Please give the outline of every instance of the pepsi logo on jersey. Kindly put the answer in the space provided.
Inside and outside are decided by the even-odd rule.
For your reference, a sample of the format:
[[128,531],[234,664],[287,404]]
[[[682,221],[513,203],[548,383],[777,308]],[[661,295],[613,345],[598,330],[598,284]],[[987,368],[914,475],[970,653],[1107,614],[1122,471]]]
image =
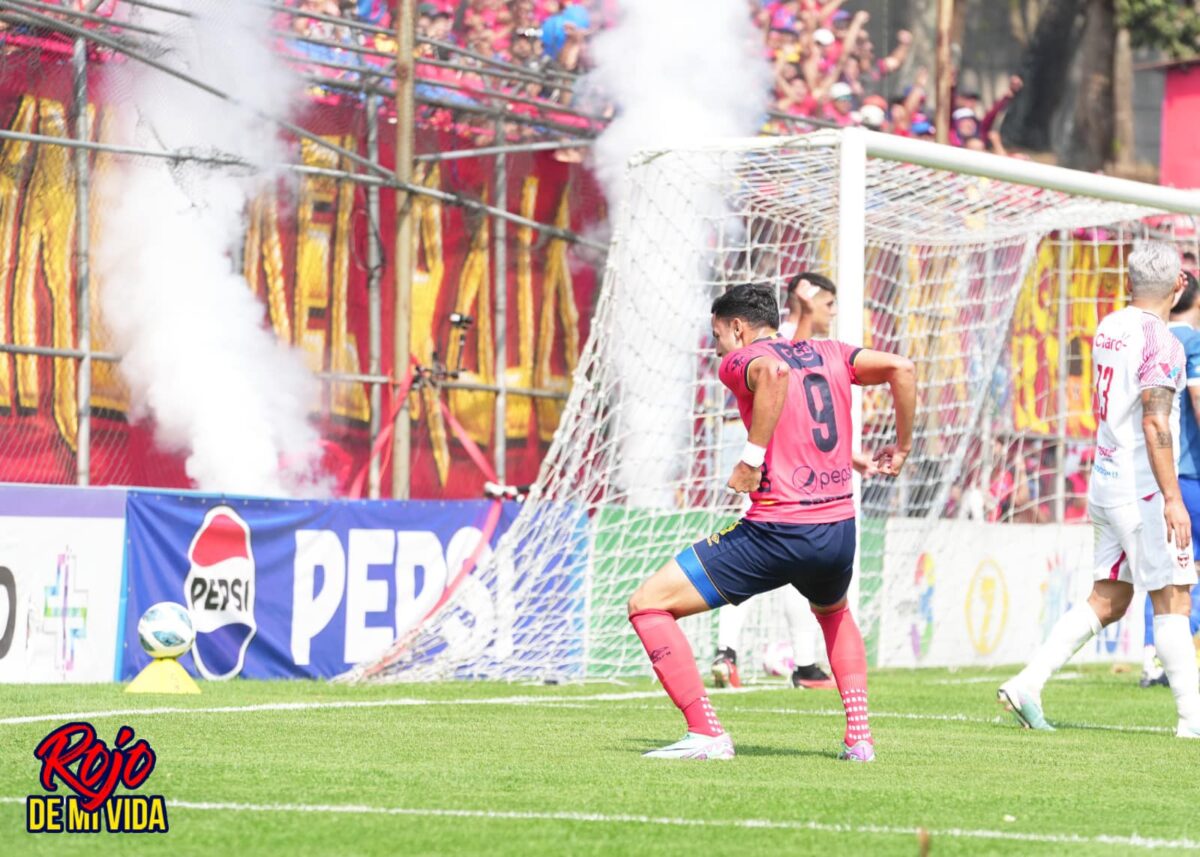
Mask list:
[[808,495],[816,491],[825,491],[832,486],[850,486],[853,471],[849,467],[822,471],[817,471],[807,465],[801,465],[793,472],[792,479],[793,486],[798,490]]

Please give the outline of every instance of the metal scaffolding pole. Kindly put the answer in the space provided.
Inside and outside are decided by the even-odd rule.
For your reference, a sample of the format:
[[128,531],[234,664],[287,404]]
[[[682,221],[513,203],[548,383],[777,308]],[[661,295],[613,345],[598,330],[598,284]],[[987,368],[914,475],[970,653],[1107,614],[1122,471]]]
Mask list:
[[[495,348],[496,383],[499,389],[495,400],[494,465],[499,484],[506,484],[507,428],[507,301],[508,297],[507,256],[507,221],[498,217],[493,224],[493,253]],[[507,156],[503,151],[496,155],[493,204],[501,210],[508,210],[508,189]],[[497,139],[503,139],[503,121],[497,121]]]
[[[584,148],[592,146],[595,141],[592,137],[548,141],[540,141],[507,145],[499,145],[468,149],[453,150],[417,155],[414,160],[421,162],[439,162],[458,159],[489,156],[503,154],[529,153],[543,151],[550,151],[567,148]],[[502,135],[498,134],[497,138],[502,140]]]
[[[397,17],[397,81],[395,97],[396,114],[395,180],[402,185],[412,184],[414,146],[414,13],[413,0],[399,0]],[[395,194],[396,209],[394,269],[395,285],[394,318],[394,375],[403,377],[411,360],[410,338],[413,256],[412,195],[397,190]],[[411,489],[411,425],[407,407],[396,408],[396,422],[393,435],[393,498],[409,499]]]
[[[368,373],[379,376],[382,370],[382,313],[381,288],[383,248],[380,218],[380,191],[378,185],[367,185],[366,190],[368,217],[367,258],[368,272],[369,359]],[[382,102],[378,96],[370,95],[366,103],[367,156],[378,162],[380,153],[378,126]],[[381,428],[381,386],[375,382],[370,389],[370,448],[373,449]],[[370,499],[378,499],[380,495],[380,464],[378,456],[369,456],[368,495]]]
[[0,343],[0,353],[74,359],[81,360],[86,357],[94,361],[117,363],[121,360],[120,356],[109,352],[86,352],[78,349],[20,345],[5,343]]
[[[83,354],[77,365],[77,420],[76,483],[84,487],[90,483],[91,399],[92,364],[91,345],[90,266],[90,169],[88,149],[76,148],[73,153],[76,183],[76,290],[77,294],[76,317],[77,330],[76,347]],[[78,37],[74,43],[72,60],[73,82],[72,111],[75,137],[81,141],[89,140],[87,41]]]
[[[467,208],[526,227],[555,238],[603,251],[607,249],[605,245],[586,238],[573,231],[522,217],[457,193],[453,193],[412,183],[399,184],[390,173],[387,178],[344,170],[281,162],[273,167],[303,175],[323,176],[372,186],[396,188],[405,193],[428,196],[450,205]],[[92,142],[86,143],[63,137],[0,130],[0,140],[10,139],[39,144],[57,145],[69,148],[166,159],[179,163],[199,163],[251,170],[253,166],[238,158],[186,152],[166,152],[134,147]],[[562,148],[561,143],[540,146],[520,145],[511,148],[511,152],[532,151]],[[489,152],[482,150],[471,150],[470,157],[494,154],[495,148]],[[584,141],[588,146],[593,141]]]
[[[0,129],[0,139],[40,144],[60,145],[66,148],[109,153],[114,154],[165,159],[177,163],[191,162],[217,166],[225,166],[249,171],[255,169],[254,165],[240,158],[229,156],[191,152],[187,150],[167,151],[102,142],[76,140],[57,136]],[[294,165],[280,164],[285,168],[290,168]],[[378,181],[374,176],[369,178]]]
[[[82,10],[73,9],[59,5],[58,9],[54,10],[54,14],[97,25],[118,34],[123,31],[136,32],[152,35],[162,35],[158,31],[129,21],[115,22],[109,17]],[[35,0],[10,0],[9,7],[15,10],[7,14],[9,19],[20,18],[23,9],[29,9],[36,12],[40,9],[44,9],[46,5]]]
[[[516,396],[551,400],[566,401],[569,397],[569,393],[538,388],[515,387],[506,385],[506,393]],[[499,393],[500,389],[498,385],[467,381],[438,381],[437,385],[440,389],[453,390],[452,389]]]
[[[195,87],[220,99],[236,105],[298,137],[336,153],[351,162],[365,168],[368,172],[394,178],[384,168],[355,152],[338,145],[316,133],[307,130],[286,119],[271,115],[200,79],[160,61],[152,56],[118,40],[97,31],[90,31],[47,14],[24,10],[20,14],[29,18],[32,22],[63,34],[85,39],[118,52],[130,59],[135,60]],[[17,8],[13,0],[0,0],[0,9]],[[411,93],[411,77],[406,83]],[[411,62],[408,68],[411,75]]]

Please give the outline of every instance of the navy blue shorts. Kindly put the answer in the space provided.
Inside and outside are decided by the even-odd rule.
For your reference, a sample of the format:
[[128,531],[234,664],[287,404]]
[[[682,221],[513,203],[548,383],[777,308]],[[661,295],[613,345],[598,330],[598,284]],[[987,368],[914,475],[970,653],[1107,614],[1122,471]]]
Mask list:
[[676,556],[677,562],[711,608],[728,604],[739,604],[752,596],[791,584],[813,605],[830,606],[845,597],[851,580],[856,542],[855,520],[851,518],[840,522],[821,524],[784,524],[740,520],[730,527],[699,541]]

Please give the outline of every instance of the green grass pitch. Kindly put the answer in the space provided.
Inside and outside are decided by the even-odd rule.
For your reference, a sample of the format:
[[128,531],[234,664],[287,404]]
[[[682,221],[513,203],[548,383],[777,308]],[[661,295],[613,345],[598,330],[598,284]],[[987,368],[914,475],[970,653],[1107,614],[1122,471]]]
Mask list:
[[[1043,700],[1057,733],[1029,733],[1002,719],[992,697],[1002,672],[880,671],[871,676],[873,723],[879,757],[875,765],[852,765],[834,759],[843,724],[837,693],[770,686],[714,695],[714,705],[736,741],[739,756],[731,762],[696,763],[644,760],[639,753],[680,737],[683,719],[651,682],[553,687],[482,683],[348,687],[306,682],[208,682],[199,697],[130,696],[115,686],[0,686],[0,854],[21,854],[380,854],[726,854],[917,855],[919,827],[930,831],[930,854],[1107,855],[1142,853],[1155,844],[1178,853],[1200,853],[1200,743],[1173,739],[1174,707],[1169,689],[1136,687],[1136,676],[1094,667],[1048,686]],[[41,793],[33,748],[66,714],[110,711],[90,718],[107,743],[126,722],[159,754],[157,768],[142,791],[166,796],[171,830],[163,835],[27,835],[23,795]]]

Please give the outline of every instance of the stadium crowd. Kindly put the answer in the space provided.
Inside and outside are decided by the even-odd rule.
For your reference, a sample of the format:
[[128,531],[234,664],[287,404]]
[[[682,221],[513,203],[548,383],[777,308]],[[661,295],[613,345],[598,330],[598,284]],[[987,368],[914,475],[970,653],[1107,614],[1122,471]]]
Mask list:
[[[470,106],[497,94],[525,99],[508,105],[510,111],[531,115],[547,103],[575,109],[575,115],[557,114],[556,121],[584,129],[590,124],[586,115],[603,116],[603,107],[579,104],[573,78],[589,69],[588,37],[616,19],[616,4],[609,0],[578,4],[549,0],[432,0],[416,6],[417,56],[457,66],[418,64],[418,95],[452,106]],[[773,71],[770,113],[765,119],[764,131],[789,133],[797,122],[806,125],[862,126],[903,136],[934,139],[937,132],[928,103],[928,70],[918,67],[906,83],[884,82],[905,70],[913,35],[901,29],[889,54],[880,57],[869,30],[870,13],[845,9],[846,0],[748,0],[748,12],[761,35],[763,58]],[[352,41],[384,52],[396,50],[390,37],[337,25],[326,19],[339,17],[378,27],[391,27],[395,4],[380,0],[292,0],[298,11],[319,11],[326,20],[295,16],[289,46],[294,53],[352,68]],[[987,108],[978,93],[955,87],[949,139],[952,145],[1006,154],[997,126],[1012,98],[1023,84],[1015,75],[999,98]],[[516,78],[495,86],[500,63],[540,76],[539,83]]]
[[[415,5],[417,46],[416,84],[420,122],[483,138],[496,132],[494,120],[482,114],[503,110],[519,120],[506,128],[509,138],[598,131],[612,110],[583,97],[575,79],[590,68],[588,38],[617,19],[617,0],[426,0]],[[791,133],[813,127],[858,125],[904,136],[935,139],[936,131],[928,100],[928,69],[917,67],[905,81],[895,79],[910,68],[911,33],[901,29],[889,53],[879,57],[867,11],[850,11],[847,0],[747,0],[747,12],[760,34],[764,60],[772,69],[772,92],[763,130],[768,133]],[[339,92],[339,84],[357,83],[388,67],[398,47],[394,35],[396,0],[283,0],[290,11],[278,13],[274,23],[280,47],[308,77],[316,96]],[[998,130],[999,120],[1023,81],[1014,75],[1002,96],[986,108],[978,93],[955,87],[949,141],[954,145],[1006,154]],[[90,29],[126,18],[132,5],[110,0],[42,0]],[[53,41],[56,35],[33,23],[0,20],[0,38],[8,42]]]
[[[856,125],[903,136],[935,139],[936,130],[928,103],[928,69],[918,67],[911,81],[890,98],[885,95],[884,79],[904,69],[912,41],[912,33],[901,29],[891,52],[881,58],[868,30],[869,12],[844,10],[845,0],[748,0],[755,24],[763,36],[764,59],[772,65],[774,81],[773,106],[777,114],[822,119],[841,127]],[[955,87],[949,139],[952,145],[1006,154],[998,130],[998,121],[1022,83],[1020,77],[1011,76],[1007,91],[986,111],[979,94]]]

